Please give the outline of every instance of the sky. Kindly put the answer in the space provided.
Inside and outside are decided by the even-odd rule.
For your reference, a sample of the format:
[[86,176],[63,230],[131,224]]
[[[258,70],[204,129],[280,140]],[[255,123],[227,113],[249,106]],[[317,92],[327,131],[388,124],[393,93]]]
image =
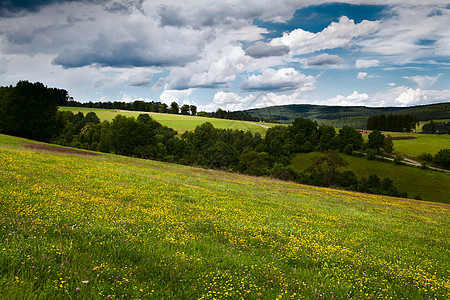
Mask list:
[[83,102],[141,100],[196,105],[199,111],[214,111],[220,108],[231,111],[277,105],[296,104],[309,104],[376,107],[395,106],[401,107],[446,102],[450,101],[450,2],[446,0],[363,0],[341,1],[307,0],[246,0],[197,1],[163,0],[0,0],[0,86],[15,85],[19,80],[38,81],[50,87],[65,88],[76,101]]

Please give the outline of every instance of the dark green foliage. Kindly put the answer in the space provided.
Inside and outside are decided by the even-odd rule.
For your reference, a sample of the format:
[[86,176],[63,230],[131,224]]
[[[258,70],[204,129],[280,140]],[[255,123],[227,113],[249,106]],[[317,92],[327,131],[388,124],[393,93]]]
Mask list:
[[345,154],[350,155],[352,155],[353,151],[353,145],[351,144],[347,144],[344,148],[342,152]]
[[412,107],[397,107],[377,108],[363,107],[357,106],[353,107],[312,105],[307,105],[303,104],[276,106],[247,110],[240,112],[256,117],[277,121],[281,123],[288,124],[292,122],[295,118],[300,117],[311,119],[321,124],[327,124],[339,128],[345,126],[349,126],[360,129],[366,129],[368,116],[373,116],[382,114],[387,115],[391,114],[404,115],[410,115],[421,121],[436,119],[450,119],[450,103],[442,103],[440,104],[427,105]]
[[397,189],[394,185],[392,180],[386,177],[382,181],[376,174],[371,174],[368,178],[362,177],[360,184],[360,191],[373,194],[379,194],[397,197],[407,197],[407,193],[399,193]]
[[180,109],[180,113],[183,115],[189,115],[190,113],[190,109],[189,105],[185,104],[183,105],[182,105]]
[[423,153],[418,156],[419,159],[427,162],[432,162],[433,160],[434,159],[432,154],[430,153]]
[[314,159],[312,166],[307,171],[311,173],[316,177],[323,177],[323,183],[330,187],[338,182],[338,175],[337,171],[339,168],[347,166],[348,162],[336,151],[328,151],[318,156]]
[[394,162],[396,165],[400,165],[402,163],[403,159],[400,155],[396,155],[394,158]]
[[379,153],[380,147],[381,149],[384,145],[385,137],[380,131],[375,129],[368,135],[368,148],[377,150],[377,153]]
[[376,149],[372,149],[370,148],[368,149],[367,150],[367,158],[371,160],[374,160],[375,159],[377,154],[378,154],[378,151]]
[[431,119],[430,123],[427,123],[422,126],[422,131],[423,133],[432,134],[450,134],[450,122],[435,122],[432,120]]
[[288,181],[300,182],[303,181],[302,175],[294,170],[291,166],[287,166],[280,163],[275,163],[272,168],[270,172],[270,176],[274,178],[283,180]]
[[254,150],[248,150],[243,153],[240,157],[239,162],[239,170],[244,173],[252,175],[256,175],[259,176],[269,174],[271,167],[271,159],[270,155],[266,152],[257,152]]
[[390,153],[392,153],[394,149],[394,143],[392,138],[391,135],[388,134],[385,139],[384,142],[383,148],[385,152]]
[[358,180],[356,176],[353,172],[349,170],[346,170],[340,174],[339,181],[341,187],[347,188],[351,190],[357,190],[358,186]]
[[435,155],[434,159],[437,164],[447,168],[450,167],[450,149],[442,149]]
[[337,146],[341,152],[343,151],[346,146],[351,144],[353,148],[353,150],[360,150],[363,146],[363,139],[362,134],[353,128],[348,126],[345,126],[339,130],[339,134],[336,138],[336,142]]
[[171,103],[168,113],[169,112],[171,114],[179,114],[179,107],[178,103],[174,102]]
[[335,139],[336,133],[334,127],[327,125],[322,125],[318,127],[319,143],[319,150],[323,151],[328,150],[336,149],[337,145],[337,139]]
[[68,92],[61,90],[48,88],[41,83],[31,83],[27,81],[19,81],[15,87],[4,87],[0,88],[0,132],[32,139],[43,141],[48,141],[58,133],[57,112],[57,107],[60,102],[64,102]]
[[189,107],[191,114],[191,115],[195,116],[197,113],[197,107],[194,105],[190,105]]
[[366,128],[368,130],[373,130],[375,129],[384,131],[403,132],[411,132],[412,128],[413,130],[419,122],[418,118],[411,115],[405,114],[392,114],[386,115],[382,114],[380,115],[372,116],[368,117]]

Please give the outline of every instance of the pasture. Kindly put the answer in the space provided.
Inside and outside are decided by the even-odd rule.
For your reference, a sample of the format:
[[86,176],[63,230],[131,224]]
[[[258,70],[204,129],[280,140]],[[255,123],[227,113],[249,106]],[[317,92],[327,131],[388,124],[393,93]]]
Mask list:
[[[409,197],[415,197],[419,195],[423,200],[450,204],[450,195],[448,187],[450,186],[450,174],[436,171],[423,169],[416,167],[401,165],[396,165],[392,162],[385,162],[374,160],[370,160],[366,158],[342,155],[349,163],[348,169],[355,173],[358,178],[367,177],[372,174],[376,174],[381,178],[388,177],[393,180],[395,186],[402,192],[407,192]],[[298,171],[304,171],[311,165],[313,160],[319,153],[313,152],[311,153],[301,153],[294,156],[292,160],[292,166]]]
[[[414,137],[414,139],[394,140],[394,153],[407,156],[416,157],[421,154],[425,152],[426,153],[436,154],[439,150],[444,149],[450,148],[450,135],[441,135],[427,134],[409,133],[387,132],[383,132],[384,135],[390,134],[393,137]],[[368,137],[368,133],[362,135],[367,142]]]
[[64,111],[71,111],[75,113],[80,111],[85,114],[91,111],[95,112],[102,122],[105,120],[111,121],[116,115],[121,114],[129,117],[133,117],[137,118],[138,115],[142,113],[147,113],[155,120],[163,125],[174,129],[181,134],[187,131],[192,131],[198,126],[206,122],[210,122],[217,128],[231,129],[246,130],[264,135],[268,128],[279,124],[269,123],[248,122],[246,121],[232,120],[183,115],[177,114],[169,114],[146,112],[126,111],[90,108],[76,107],[59,107],[59,110]]
[[96,298],[159,299],[345,299],[448,299],[450,295],[450,211],[447,205],[327,189],[235,174],[104,154],[98,156],[69,154],[59,148],[42,150],[37,145],[31,149],[22,147],[30,141],[0,135],[0,294],[7,299],[88,299]]

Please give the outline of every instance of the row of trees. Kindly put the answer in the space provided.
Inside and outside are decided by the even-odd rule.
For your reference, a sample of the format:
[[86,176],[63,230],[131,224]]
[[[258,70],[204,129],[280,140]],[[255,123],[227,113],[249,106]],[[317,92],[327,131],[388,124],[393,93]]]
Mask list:
[[203,111],[198,114],[200,116],[207,117],[224,119],[237,120],[247,121],[258,122],[268,122],[277,123],[276,121],[268,120],[261,118],[260,117],[247,114],[238,112],[226,111],[219,108],[214,112],[205,112]]
[[156,102],[152,101],[148,102],[141,100],[136,100],[130,103],[126,102],[121,102],[117,101],[111,102],[92,102],[82,103],[75,101],[71,98],[61,104],[58,105],[62,106],[83,107],[93,108],[112,109],[120,110],[139,111],[148,112],[165,113],[174,114],[193,115],[197,115],[197,107],[194,105],[189,105],[185,104],[180,107],[177,102],[172,102],[169,107],[166,103]]
[[415,129],[419,122],[418,118],[411,115],[395,114],[391,114],[387,115],[381,114],[382,115],[370,116],[367,121],[366,128],[368,130],[373,130],[375,129],[383,131],[402,132],[410,132]]

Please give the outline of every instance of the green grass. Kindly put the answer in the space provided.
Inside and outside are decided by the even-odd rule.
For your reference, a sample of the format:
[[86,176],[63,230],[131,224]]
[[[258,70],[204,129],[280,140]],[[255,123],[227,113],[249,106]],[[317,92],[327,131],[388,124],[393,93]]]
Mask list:
[[266,179],[110,155],[85,157],[26,149],[21,147],[22,140],[0,135],[0,292],[3,299],[96,299],[100,298],[191,299],[344,299],[448,299],[450,295],[449,273],[450,225],[450,208],[421,202],[312,187]]
[[[406,133],[387,132],[383,132],[384,135],[390,134],[393,137],[403,137],[412,136],[416,137],[415,139],[403,140],[394,140],[394,153],[408,156],[415,157],[425,152],[426,153],[436,154],[439,150],[444,149],[450,149],[450,135],[434,135],[428,134]],[[367,140],[369,134],[363,134],[364,139]]]
[[[246,130],[264,135],[268,128],[262,126],[272,127],[279,124],[240,121],[192,116],[155,113],[148,113],[153,119],[159,122],[163,125],[174,129],[180,133],[184,133],[186,131],[192,131],[198,126],[206,122],[210,122],[217,128],[233,129]],[[85,114],[88,112],[92,111],[97,114],[101,121],[106,120],[111,121],[116,115],[121,114],[130,117],[136,117],[143,112],[113,110],[77,107],[60,107],[59,109],[63,111],[71,111],[75,113],[80,111]]]
[[[398,166],[391,162],[383,162],[375,160],[370,160],[366,158],[343,155],[349,163],[348,169],[355,173],[358,178],[367,177],[372,174],[376,174],[381,178],[388,177],[393,180],[395,186],[402,192],[407,192],[408,196],[413,197],[419,195],[424,200],[450,204],[450,195],[448,187],[450,186],[450,174],[431,170],[426,170],[416,167],[401,165]],[[316,152],[312,153],[303,153],[295,155],[292,161],[292,165],[296,170],[303,171],[311,165],[313,158],[319,153]]]

